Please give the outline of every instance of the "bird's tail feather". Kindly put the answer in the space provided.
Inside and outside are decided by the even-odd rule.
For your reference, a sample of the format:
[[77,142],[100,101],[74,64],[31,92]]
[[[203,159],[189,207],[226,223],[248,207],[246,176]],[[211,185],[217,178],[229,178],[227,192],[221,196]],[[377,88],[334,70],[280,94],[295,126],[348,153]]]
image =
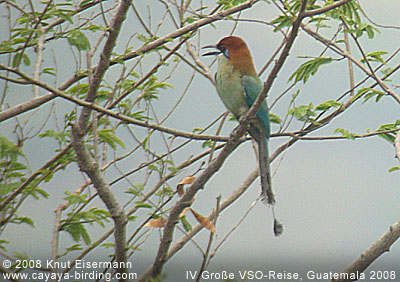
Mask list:
[[260,197],[262,201],[272,207],[272,211],[274,222],[273,229],[275,236],[280,236],[283,232],[283,226],[277,218],[276,218],[274,206],[275,202],[275,197],[272,188],[271,174],[269,153],[268,146],[268,140],[264,137],[266,136],[262,130],[257,130],[257,128],[251,125],[249,129],[250,134],[257,143],[259,166],[259,173],[261,181],[261,185],[262,189]]
[[265,142],[258,142],[259,151],[259,168],[260,172],[261,184],[262,188],[261,197],[263,201],[264,202],[272,206],[275,202],[275,197],[272,189],[272,185],[270,167],[269,157],[267,143]]
[[271,174],[270,163],[268,148],[268,142],[259,142],[259,164],[261,183],[262,188],[261,197],[262,201],[267,204],[272,206],[272,212],[274,220],[273,230],[275,236],[280,236],[283,232],[283,226],[280,222],[276,217],[274,205],[275,203],[275,197],[272,188]]

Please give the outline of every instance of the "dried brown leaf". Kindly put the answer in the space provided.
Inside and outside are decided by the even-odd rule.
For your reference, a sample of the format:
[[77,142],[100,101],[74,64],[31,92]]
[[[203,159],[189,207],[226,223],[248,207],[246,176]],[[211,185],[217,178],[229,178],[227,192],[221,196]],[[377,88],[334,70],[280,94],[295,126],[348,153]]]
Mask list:
[[186,177],[180,182],[177,184],[192,184],[195,179],[195,177],[191,176],[187,176],[189,177]]
[[192,209],[190,207],[190,209],[192,213],[200,224],[204,227],[211,231],[212,233],[216,234],[215,228],[213,222],[208,219],[208,218],[201,215],[196,212]]
[[144,225],[145,227],[156,228],[161,228],[165,226],[167,221],[168,220],[164,218],[160,218],[158,219],[154,219],[150,221],[146,224]]
[[187,207],[180,213],[179,218],[183,218],[182,217],[186,215],[184,214],[186,214],[189,209],[190,211],[190,207]]
[[195,177],[191,176],[187,176],[189,177],[186,177],[179,182],[177,186],[177,192],[179,196],[182,196],[184,194],[184,190],[183,187],[185,184],[189,184],[193,183],[193,182],[195,179]]

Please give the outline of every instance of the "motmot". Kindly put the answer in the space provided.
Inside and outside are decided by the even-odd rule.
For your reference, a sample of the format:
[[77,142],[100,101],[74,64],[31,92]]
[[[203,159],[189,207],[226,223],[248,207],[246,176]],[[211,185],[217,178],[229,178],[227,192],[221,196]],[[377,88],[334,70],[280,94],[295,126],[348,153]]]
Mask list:
[[[212,48],[216,50],[203,54],[203,56],[218,55],[218,69],[215,77],[217,93],[225,106],[236,118],[239,122],[241,116],[245,115],[257,98],[263,88],[263,84],[255,69],[250,51],[245,42],[242,38],[234,36],[229,36],[220,40],[218,44],[206,46],[202,48]],[[275,197],[273,192],[271,183],[270,160],[268,146],[270,135],[270,117],[267,102],[264,100],[254,119],[250,123],[248,131],[258,145],[259,176],[260,174],[262,192],[261,193],[261,199],[272,206],[275,202]]]

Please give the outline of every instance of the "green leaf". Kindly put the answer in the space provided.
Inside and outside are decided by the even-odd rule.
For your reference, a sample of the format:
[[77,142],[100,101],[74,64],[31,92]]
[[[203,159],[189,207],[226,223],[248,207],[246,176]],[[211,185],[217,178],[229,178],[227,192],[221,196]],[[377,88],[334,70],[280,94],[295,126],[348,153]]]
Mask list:
[[68,247],[67,248],[68,251],[76,251],[81,250],[83,249],[81,245],[82,244],[73,244],[72,246]]
[[75,242],[80,242],[82,238],[88,246],[89,245],[91,241],[86,229],[84,225],[80,223],[72,223],[74,224],[70,224],[64,227],[64,230],[70,234]]
[[127,220],[131,222],[132,222],[136,221],[137,217],[138,216],[129,215],[131,216],[128,216]]
[[24,223],[30,225],[31,227],[35,227],[34,224],[33,220],[31,218],[25,217],[15,217],[13,220],[14,223],[20,224]]
[[24,53],[23,56],[23,62],[26,66],[30,66],[31,64],[29,57]]
[[90,43],[88,39],[81,30],[71,30],[67,33],[67,37],[68,41],[71,46],[75,46],[79,51],[85,51],[90,49]]
[[284,15],[280,15],[282,16],[279,16],[270,23],[273,24],[277,27],[274,28],[274,32],[276,32],[286,27],[290,27],[292,24],[292,22],[290,18]]
[[355,140],[355,137],[358,136],[354,134],[349,132],[348,130],[342,128],[338,128],[334,130],[334,133],[342,133],[342,136],[346,138],[351,140]]
[[127,114],[127,115],[132,118],[139,120],[148,120],[148,117],[142,113],[145,113],[145,111],[141,110],[136,112],[130,113]]
[[125,144],[122,141],[122,140],[117,137],[114,133],[114,129],[102,129],[97,131],[100,139],[105,143],[106,143],[111,146],[115,151],[116,147],[116,144],[120,145],[123,148],[125,148]]
[[136,195],[136,196],[140,195],[140,194],[144,189],[144,184],[140,183],[135,183],[137,184],[133,184],[133,188],[130,188],[125,191],[125,193]]
[[395,140],[395,136],[393,134],[385,133],[381,133],[383,134],[379,134],[378,136],[384,139],[390,143],[393,144]]
[[[395,123],[385,124],[380,125],[376,131],[382,131],[397,130],[400,124],[400,120],[396,120],[396,122]],[[390,133],[384,133],[377,135],[379,136],[392,144],[394,144],[395,139],[396,135],[396,132],[392,132]]]
[[341,103],[338,102],[333,100],[329,100],[315,107],[315,110],[320,111],[326,111],[332,107],[337,108],[341,106]]
[[81,226],[81,234],[82,238],[84,241],[86,245],[90,245],[91,243],[91,239],[86,229],[86,227],[85,229],[83,223]]
[[308,121],[312,121],[312,117],[317,115],[314,110],[314,108],[312,104],[311,103],[308,105],[301,105],[289,110],[288,114],[291,115],[292,115],[298,120],[307,122]]
[[51,129],[48,130],[39,134],[39,137],[42,138],[46,137],[53,138],[59,142],[62,143],[68,142],[70,136],[70,132],[62,131],[57,132]]
[[49,74],[53,76],[56,76],[56,74],[54,70],[54,68],[44,68],[42,71],[43,74]]
[[21,58],[21,55],[21,53],[16,53],[14,56],[12,64],[13,67],[15,68],[19,67],[20,63],[21,63],[21,59],[25,66],[30,66],[31,62],[28,56],[24,53]]
[[391,168],[390,167],[389,172],[391,172],[395,171],[400,170],[400,167],[396,166],[395,166]]
[[[378,62],[384,64],[386,64],[386,61],[384,60],[382,56],[388,53],[387,51],[374,51],[376,52],[372,52],[365,55],[368,61]],[[365,63],[365,59],[364,58],[360,60],[361,62]]]
[[24,156],[21,150],[17,145],[10,141],[5,137],[0,135],[0,157],[3,159],[9,158],[12,161],[16,161],[18,157],[23,156]]
[[86,94],[88,90],[89,86],[89,84],[85,83],[81,83],[69,88],[67,92],[71,94],[72,95],[76,95],[80,98],[82,98],[82,95]]
[[135,207],[136,209],[141,208],[150,208],[151,210],[152,206],[149,204],[141,201],[137,201],[135,202],[136,206]]
[[91,0],[84,0],[79,3],[79,7],[82,8],[91,3],[93,1]]
[[139,192],[138,191],[133,189],[134,188],[129,188],[129,189],[125,191],[125,193],[132,194],[136,196],[140,195],[139,194]]
[[270,122],[272,123],[281,124],[282,121],[279,116],[276,115],[272,113],[269,113],[270,117]]
[[137,88],[142,91],[142,93],[140,97],[142,99],[148,100],[157,99],[158,97],[157,95],[161,89],[173,88],[173,85],[170,84],[165,82],[159,82],[157,77],[155,76],[151,76],[144,84]]
[[65,13],[60,12],[59,14],[58,12],[58,16],[62,19],[69,22],[69,23],[73,24],[73,22],[72,17]]
[[37,187],[35,188],[35,192],[40,193],[38,194],[42,195],[42,197],[47,199],[49,196],[49,194],[45,191],[44,190]]
[[113,248],[114,248],[115,244],[113,243],[103,243],[101,246],[105,247],[106,249]]
[[365,28],[366,31],[369,38],[372,39],[374,38],[374,31],[372,27],[373,26],[369,26]]
[[192,229],[192,225],[187,221],[186,216],[184,216],[180,218],[180,220],[186,232],[190,232]]
[[308,61],[304,63],[290,76],[289,81],[293,80],[294,78],[294,83],[296,83],[301,80],[305,83],[306,83],[310,76],[315,74],[321,66],[333,62],[332,58],[319,57]]
[[224,10],[234,7],[242,3],[246,2],[246,0],[220,0],[216,3],[219,5],[221,5],[221,9]]
[[3,195],[5,195],[13,191],[20,186],[19,183],[8,183],[4,184],[0,184],[0,196]]
[[373,88],[364,88],[364,91],[362,92],[364,97],[364,99],[363,103],[367,102],[370,99],[376,96],[375,101],[378,102],[379,102],[382,97],[386,95],[385,92],[379,91]]
[[161,197],[166,197],[164,196],[171,197],[174,195],[174,191],[173,190],[170,186],[166,185],[164,186],[163,187],[163,188],[158,190],[155,195]]
[[78,204],[82,203],[86,203],[87,202],[85,194],[79,194],[73,193],[69,191],[66,191],[65,193],[67,196],[63,198],[70,203],[70,205]]
[[1,250],[6,251],[6,248],[4,246],[5,244],[9,244],[9,241],[1,239],[0,240],[0,249],[3,249]]
[[200,133],[204,131],[204,129],[202,128],[195,127],[192,131],[192,133],[196,133],[194,134],[199,133]]
[[214,143],[216,142],[211,140],[207,140],[202,143],[202,148],[214,148],[216,143]]

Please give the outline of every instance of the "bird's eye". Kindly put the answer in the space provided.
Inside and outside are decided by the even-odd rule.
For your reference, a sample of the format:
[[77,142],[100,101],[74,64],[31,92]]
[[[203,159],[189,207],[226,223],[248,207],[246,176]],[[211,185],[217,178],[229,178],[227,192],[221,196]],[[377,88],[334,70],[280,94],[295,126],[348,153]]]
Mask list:
[[217,47],[221,52],[227,59],[230,59],[229,52],[225,45],[223,44],[218,44]]
[[220,51],[221,49],[221,52],[223,52],[227,49],[226,48],[224,44],[218,44],[217,47]]

